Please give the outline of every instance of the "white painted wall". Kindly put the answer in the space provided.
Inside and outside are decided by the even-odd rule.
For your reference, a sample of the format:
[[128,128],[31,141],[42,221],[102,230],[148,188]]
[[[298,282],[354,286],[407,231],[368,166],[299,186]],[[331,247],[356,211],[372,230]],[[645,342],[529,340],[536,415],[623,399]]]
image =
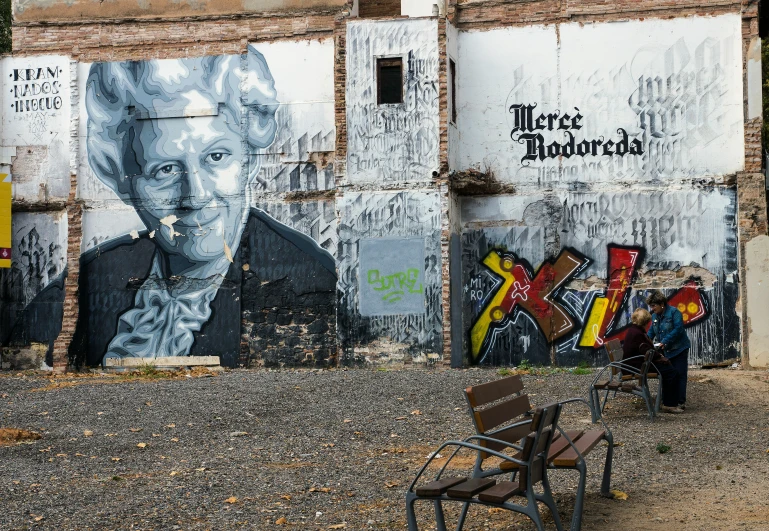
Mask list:
[[443,4],[444,0],[401,0],[401,15],[411,17],[428,17],[433,16],[433,5]]
[[748,345],[749,349],[749,365],[754,368],[764,368],[769,367],[769,327],[765,326],[769,318],[769,236],[761,235],[747,242],[745,255],[746,261],[746,270],[747,316],[749,331]]
[[[5,57],[0,63],[2,79],[2,132],[1,139],[3,147],[17,147],[17,155],[30,155],[30,161],[25,161],[23,174],[13,176],[14,199],[31,201],[66,200],[69,190],[70,61],[66,56],[37,56],[33,57]],[[30,148],[21,153],[22,146]]]
[[[455,169],[474,168],[491,171],[501,180],[532,187],[568,187],[573,181],[595,185],[620,181],[659,183],[706,176],[720,176],[741,170],[744,164],[742,55],[741,19],[737,13],[713,17],[690,17],[673,20],[651,20],[592,24],[564,24],[559,27],[560,43],[554,26],[511,28],[482,32],[460,32],[459,39],[460,151]],[[508,111],[513,104],[536,104],[536,113],[581,113],[581,129],[573,131],[577,142],[599,138],[618,141],[618,127],[643,142],[644,154],[619,156],[593,155],[523,161],[526,146],[511,139],[514,115]],[[545,145],[565,141],[564,131],[542,131]],[[648,85],[655,89],[652,99],[645,96]]]
[[[432,172],[438,170],[439,158],[438,101],[438,44],[437,21],[433,19],[414,19],[386,21],[349,21],[347,25],[347,70],[346,103],[348,138],[347,177],[352,184],[402,181],[426,181],[432,179]],[[397,56],[403,58],[404,88],[404,102],[400,104],[377,105],[376,78],[376,58]]]

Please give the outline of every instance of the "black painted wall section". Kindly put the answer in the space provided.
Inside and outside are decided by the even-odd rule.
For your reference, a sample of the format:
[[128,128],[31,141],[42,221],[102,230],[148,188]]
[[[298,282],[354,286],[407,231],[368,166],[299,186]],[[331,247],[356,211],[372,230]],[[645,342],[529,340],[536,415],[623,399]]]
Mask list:
[[326,367],[335,359],[336,345],[336,275],[332,264],[322,258],[318,259],[311,242],[305,241],[298,245],[261,221],[255,220],[255,225],[243,236],[240,252],[248,266],[243,273],[242,290],[242,333],[243,345],[241,362],[245,365]]
[[0,273],[0,346],[14,348],[28,347],[32,343],[41,343],[49,345],[45,363],[52,364],[53,344],[61,329],[63,316],[64,282],[66,271],[48,284],[25,308],[22,273],[15,269],[2,269]]

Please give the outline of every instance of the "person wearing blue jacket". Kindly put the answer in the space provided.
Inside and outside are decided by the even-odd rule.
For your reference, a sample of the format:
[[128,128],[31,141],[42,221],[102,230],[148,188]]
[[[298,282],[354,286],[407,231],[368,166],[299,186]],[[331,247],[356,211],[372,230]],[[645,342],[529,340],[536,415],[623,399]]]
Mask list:
[[648,297],[647,302],[652,313],[652,323],[648,334],[656,346],[663,349],[666,357],[679,374],[678,384],[679,388],[678,396],[680,401],[679,408],[684,409],[686,400],[686,390],[688,378],[688,357],[691,344],[684,328],[683,314],[676,308],[669,305],[666,297],[661,291],[655,291]]

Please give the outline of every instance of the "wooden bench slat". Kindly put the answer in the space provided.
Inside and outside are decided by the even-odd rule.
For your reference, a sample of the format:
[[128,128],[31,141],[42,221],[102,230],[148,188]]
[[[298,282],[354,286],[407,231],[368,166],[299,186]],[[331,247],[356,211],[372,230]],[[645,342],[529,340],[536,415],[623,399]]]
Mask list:
[[[548,454],[548,462],[550,463],[566,449],[570,447],[568,440],[564,437],[560,437],[560,432],[559,437],[552,442]],[[581,430],[567,430],[566,433],[571,440],[576,443],[584,434],[585,432]]]
[[479,431],[485,432],[519,417],[528,412],[531,408],[528,395],[521,395],[483,410],[474,412]]
[[439,480],[434,481],[417,488],[415,492],[419,496],[439,496],[450,488],[467,480],[465,477],[446,477]]
[[[510,443],[517,443],[531,432],[531,423],[530,421],[518,426],[513,426],[490,436],[492,437]],[[487,441],[481,441],[479,444],[493,450],[499,451],[510,447],[500,443],[495,443]],[[483,459],[489,458],[491,454],[483,453],[482,458]]]
[[523,383],[520,375],[515,375],[509,377],[470,387],[465,390],[469,400],[473,408],[487,404],[513,394],[518,393],[523,390]]
[[480,492],[478,496],[479,500],[491,503],[504,503],[506,500],[515,495],[522,492],[518,482],[505,481],[501,481],[490,488]]
[[[568,440],[561,436],[560,432],[556,432],[548,453],[548,463],[550,463],[562,452],[567,448],[570,447]],[[504,461],[500,463],[499,468],[504,471],[510,471],[518,468],[518,464],[508,461]],[[576,441],[583,435],[584,431],[580,430],[566,430],[567,436],[573,440],[571,441]],[[517,459],[520,459],[520,452],[512,456]]]
[[484,478],[470,478],[447,490],[447,495],[453,498],[470,499],[480,492],[494,485],[496,481],[492,479]]
[[[578,440],[574,441],[575,446],[583,456],[592,450],[600,441],[604,439],[606,434],[604,430],[591,430],[585,432]],[[553,465],[560,466],[571,467],[576,466],[577,458],[577,453],[574,448],[570,447],[553,459]]]
[[621,387],[622,383],[621,381],[614,380],[610,381],[604,381],[596,383],[594,386],[596,389],[600,389],[617,390]]

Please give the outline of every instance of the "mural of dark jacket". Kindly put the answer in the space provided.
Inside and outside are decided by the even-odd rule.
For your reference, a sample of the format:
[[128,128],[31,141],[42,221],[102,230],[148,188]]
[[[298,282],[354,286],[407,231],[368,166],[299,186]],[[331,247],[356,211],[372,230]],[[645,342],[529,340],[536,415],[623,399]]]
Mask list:
[[[277,221],[261,210],[253,208],[250,214],[241,238],[241,243],[226,276],[211,305],[211,316],[198,332],[194,333],[195,340],[189,354],[193,356],[210,355],[220,356],[222,366],[233,367],[242,361],[241,319],[244,312],[259,311],[263,308],[310,304],[319,305],[333,314],[336,284],[335,260],[308,236]],[[136,294],[149,274],[156,247],[145,230],[136,238],[126,235],[101,244],[81,255],[79,283],[79,313],[75,333],[69,350],[70,362],[76,366],[100,364],[110,342],[115,335],[119,317],[133,306]],[[26,345],[33,341],[49,344],[47,360],[51,364],[53,344],[62,326],[65,273],[45,287],[25,309],[13,315],[0,306],[0,314],[9,325],[6,334],[0,336],[3,345]],[[279,281],[280,293],[265,294],[262,285]],[[187,278],[186,282],[205,282]]]

